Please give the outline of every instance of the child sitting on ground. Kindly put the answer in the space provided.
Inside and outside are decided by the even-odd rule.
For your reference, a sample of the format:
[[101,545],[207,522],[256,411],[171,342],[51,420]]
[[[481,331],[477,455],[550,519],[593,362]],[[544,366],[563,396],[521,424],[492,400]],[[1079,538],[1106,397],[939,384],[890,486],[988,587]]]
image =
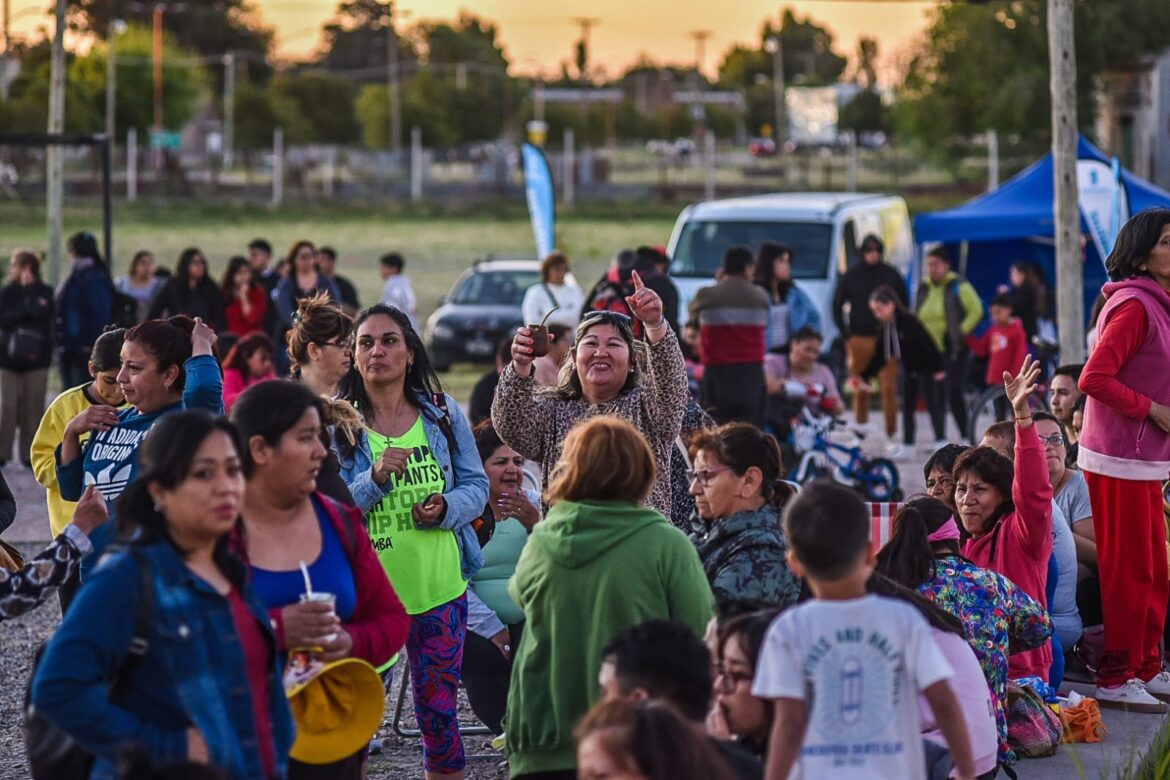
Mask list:
[[784,520],[791,568],[806,578],[815,598],[783,613],[769,629],[754,681],[753,694],[776,702],[766,770],[768,780],[831,778],[926,778],[916,694],[923,693],[951,750],[958,779],[974,778],[974,763],[962,711],[949,682],[953,672],[931,636],[928,624],[912,606],[866,592],[866,583],[875,566],[869,538],[869,511],[856,492],[837,483],[819,482],[808,487],[785,509]]

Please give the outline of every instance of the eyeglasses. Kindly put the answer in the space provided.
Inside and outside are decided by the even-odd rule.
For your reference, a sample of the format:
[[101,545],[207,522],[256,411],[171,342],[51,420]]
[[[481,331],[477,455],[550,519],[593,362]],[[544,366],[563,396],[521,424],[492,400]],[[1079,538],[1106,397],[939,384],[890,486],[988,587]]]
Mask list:
[[595,310],[587,313],[580,319],[582,323],[597,321],[606,322],[620,326],[623,325],[628,328],[632,325],[632,320],[630,316],[619,312],[604,310]]
[[715,468],[700,470],[699,471],[689,470],[685,472],[688,485],[692,485],[697,480],[702,487],[706,488],[714,475],[732,469],[729,465]]
[[716,691],[727,693],[732,693],[740,683],[752,681],[753,677],[751,673],[726,669],[716,664],[712,664],[712,670],[713,686]]
[[352,351],[352,346],[348,341],[342,342],[328,341],[326,342],[317,342],[318,346],[323,347],[333,347],[341,349],[344,351]]
[[1065,445],[1066,441],[1062,434],[1057,433],[1047,437],[1039,436],[1042,445],[1050,446],[1054,448]]

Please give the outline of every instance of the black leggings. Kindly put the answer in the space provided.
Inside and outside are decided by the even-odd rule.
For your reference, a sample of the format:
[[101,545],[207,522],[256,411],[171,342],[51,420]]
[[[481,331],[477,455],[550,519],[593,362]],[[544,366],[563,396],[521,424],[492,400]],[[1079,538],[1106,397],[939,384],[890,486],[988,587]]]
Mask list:
[[[512,664],[494,643],[468,629],[466,636],[463,654],[462,677],[470,705],[477,718],[496,735],[503,733],[502,721],[505,713]],[[510,644],[514,655],[519,645],[523,623],[508,626],[511,639]]]
[[916,440],[916,422],[915,415],[920,392],[925,399],[936,440],[945,440],[945,383],[935,381],[931,371],[916,372],[906,371],[904,376],[903,399],[903,419],[904,441],[905,445],[913,445]]

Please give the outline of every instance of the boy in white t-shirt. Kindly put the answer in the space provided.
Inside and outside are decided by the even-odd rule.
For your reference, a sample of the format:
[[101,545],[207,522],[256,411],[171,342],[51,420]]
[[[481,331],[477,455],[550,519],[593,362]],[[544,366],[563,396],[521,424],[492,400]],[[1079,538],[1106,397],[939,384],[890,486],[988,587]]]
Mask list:
[[869,512],[857,493],[843,485],[821,481],[808,487],[785,509],[784,527],[790,547],[789,562],[794,572],[806,578],[815,598],[785,612],[770,626],[753,683],[753,695],[775,701],[775,713],[767,759],[767,780],[875,779],[925,780],[925,767],[916,696],[924,694],[950,747],[958,779],[974,778],[974,764],[961,709],[948,681],[953,673],[931,636],[927,622],[909,605],[865,592],[874,563],[869,537]]

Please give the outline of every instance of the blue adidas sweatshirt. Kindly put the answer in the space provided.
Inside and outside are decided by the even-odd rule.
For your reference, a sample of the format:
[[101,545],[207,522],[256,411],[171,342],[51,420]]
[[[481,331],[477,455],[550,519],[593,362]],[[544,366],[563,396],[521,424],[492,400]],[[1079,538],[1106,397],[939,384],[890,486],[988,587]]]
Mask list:
[[61,445],[56,450],[58,484],[63,498],[78,502],[88,485],[94,484],[105,498],[109,508],[109,521],[90,534],[94,549],[82,562],[83,580],[112,538],[118,498],[129,484],[138,476],[138,449],[156,421],[166,414],[187,409],[203,409],[218,415],[223,415],[222,392],[222,378],[218,363],[211,354],[190,357],[184,364],[186,376],[182,399],[178,403],[144,414],[129,406],[119,413],[119,422],[107,431],[92,433],[81,456],[66,464],[61,464]]

